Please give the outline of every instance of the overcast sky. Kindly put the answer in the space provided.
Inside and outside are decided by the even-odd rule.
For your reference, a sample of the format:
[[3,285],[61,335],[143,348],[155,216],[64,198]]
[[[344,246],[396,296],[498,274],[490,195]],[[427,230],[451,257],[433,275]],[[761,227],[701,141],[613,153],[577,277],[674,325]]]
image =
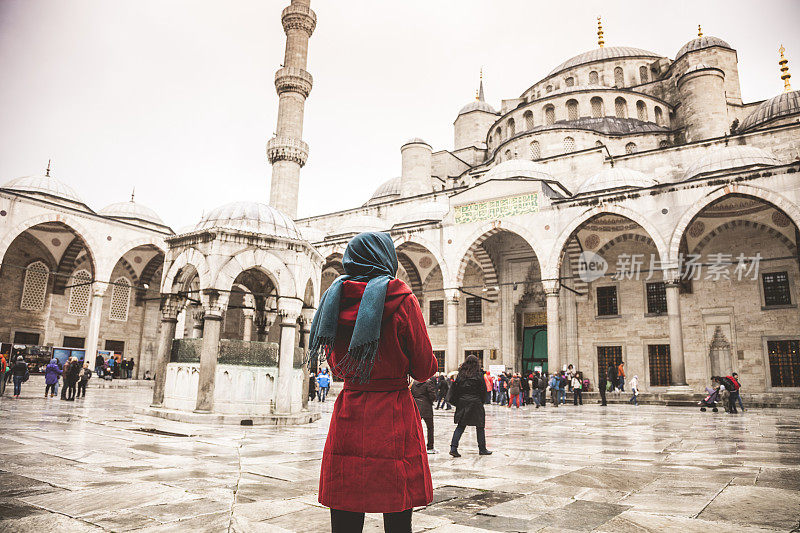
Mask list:
[[[49,158],[53,158],[53,175],[69,183],[94,210],[127,198],[135,185],[137,201],[154,208],[174,230],[196,223],[203,212],[233,200],[268,200],[270,171],[264,144],[274,131],[278,104],[272,78],[283,59],[285,37],[279,15],[289,0],[0,0],[0,183],[19,176],[43,172]],[[783,42],[800,86],[800,1],[675,1],[664,3],[618,1],[448,0],[311,0],[319,22],[310,42],[309,68],[315,84],[306,106],[304,139],[310,144],[310,159],[301,173],[299,215],[305,216],[361,205],[382,181],[400,174],[400,146],[408,137],[423,137],[437,149],[452,149],[452,123],[459,108],[474,98],[479,69],[483,66],[487,100],[497,108],[502,98],[514,98],[566,58],[596,47],[596,15],[603,15],[606,45],[636,46],[670,57],[703,26],[705,34],[723,38],[737,49],[744,101],[762,100],[781,92],[777,47]]]

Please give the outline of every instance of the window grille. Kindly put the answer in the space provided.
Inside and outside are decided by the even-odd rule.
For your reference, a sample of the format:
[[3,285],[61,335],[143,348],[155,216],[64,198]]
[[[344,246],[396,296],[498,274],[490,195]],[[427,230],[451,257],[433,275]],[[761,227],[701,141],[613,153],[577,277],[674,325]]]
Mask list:
[[465,359],[471,355],[475,355],[478,359],[481,366],[482,368],[483,364],[483,350],[465,350]]
[[545,108],[545,124],[548,125],[553,125],[555,121],[555,112],[554,107],[551,105]]
[[482,323],[482,302],[480,298],[476,297],[468,297],[466,300],[466,323],[470,324],[475,323]]
[[772,387],[800,387],[800,339],[768,341],[767,344],[769,359],[771,382]]
[[663,314],[667,312],[666,286],[664,282],[646,283],[647,307],[647,312],[653,314]]
[[601,287],[597,287],[596,292],[597,298],[598,316],[615,316],[619,314],[618,309],[618,305],[617,290],[616,286],[603,286]]
[[627,110],[627,103],[625,99],[621,97],[615,98],[615,113],[617,118],[627,118],[628,113]]
[[565,137],[563,140],[563,148],[565,153],[569,153],[575,151],[575,143],[574,138],[570,137]]
[[631,142],[626,144],[625,148],[626,154],[632,154],[637,152],[637,146],[635,143]]
[[130,297],[131,289],[130,282],[126,277],[121,277],[114,281],[113,286],[110,313],[110,319],[117,321],[127,321],[128,315]]
[[504,137],[503,138],[503,133],[502,128],[498,127],[497,130],[496,130],[498,143],[502,141]]
[[445,350],[434,350],[433,353],[437,361],[437,372],[441,373],[445,373]]
[[444,324],[444,300],[433,300],[429,302],[429,325],[440,325]]
[[530,155],[532,160],[537,160],[541,158],[541,150],[540,145],[538,141],[532,141],[530,144]]
[[507,121],[508,132],[508,136],[511,137],[515,135],[515,122],[513,118],[512,118]]
[[570,87],[574,86],[575,82],[574,78],[572,77],[567,77],[565,80],[565,85],[566,87]]
[[636,104],[637,112],[637,118],[641,121],[648,121],[648,115],[646,106],[643,101],[639,100]]
[[615,86],[619,87],[623,87],[624,85],[624,73],[622,68],[617,66],[614,70],[614,74]]
[[534,128],[534,120],[533,113],[529,110],[524,113],[525,124],[527,130],[530,130]]
[[670,386],[671,365],[670,354],[670,346],[667,344],[659,344],[657,345],[648,345],[648,357],[650,381],[650,386]]
[[41,261],[36,261],[27,267],[24,278],[22,296],[19,309],[31,311],[40,311],[44,308],[49,278],[49,268]]
[[594,97],[590,100],[591,108],[591,113],[593,118],[603,118],[603,100],[599,97]]
[[661,125],[662,125],[663,121],[663,114],[662,109],[658,106],[657,105],[654,109],[654,113],[656,124]]
[[575,100],[571,100],[567,102],[567,110],[568,120],[573,121],[578,121],[578,102]]
[[670,146],[670,142],[666,140],[662,140],[661,142],[660,140],[659,147],[662,148],[666,148]]
[[91,274],[86,270],[80,270],[73,275],[69,284],[72,285],[70,289],[70,294],[68,306],[68,314],[78,316],[87,316],[89,309],[89,305],[91,293]]
[[546,93],[548,93],[552,92],[553,88],[552,84],[545,87]]
[[589,84],[594,85],[598,85],[599,83],[599,77],[598,72],[592,70],[589,74]]
[[646,66],[640,66],[639,70],[639,74],[641,83],[648,83],[649,81],[648,67]]
[[622,354],[622,346],[597,346],[598,366],[598,372],[606,373],[609,366],[614,365],[615,369],[623,361]]
[[787,272],[782,272],[762,273],[762,279],[764,295],[764,306],[785,305],[790,305],[791,301],[789,281]]

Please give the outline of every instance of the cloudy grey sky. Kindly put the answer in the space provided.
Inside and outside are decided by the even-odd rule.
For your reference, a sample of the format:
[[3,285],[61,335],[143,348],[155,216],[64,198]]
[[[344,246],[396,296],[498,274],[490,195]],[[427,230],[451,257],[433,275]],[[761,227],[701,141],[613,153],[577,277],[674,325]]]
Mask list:
[[[135,185],[137,200],[153,208],[176,230],[196,222],[203,212],[228,201],[243,199],[268,201],[270,168],[264,146],[274,130],[278,104],[272,78],[283,58],[284,38],[279,15],[289,0],[0,0],[0,182],[43,171],[49,157],[53,159],[53,174],[73,186],[94,210],[127,198]],[[603,15],[606,44],[636,46],[672,57],[702,23],[705,33],[723,38],[737,49],[744,101],[761,100],[781,92],[776,50],[783,41],[800,86],[800,1],[674,1],[666,3],[616,1],[448,0],[311,0],[319,22],[310,44],[309,69],[316,81],[306,107],[304,139],[311,145],[311,158],[301,174],[300,216],[359,206],[381,182],[400,173],[399,145],[410,136],[422,136],[437,149],[452,148],[452,123],[459,108],[474,98],[479,68],[484,67],[487,101],[498,107],[501,98],[514,98],[564,59],[596,47],[596,15]]]

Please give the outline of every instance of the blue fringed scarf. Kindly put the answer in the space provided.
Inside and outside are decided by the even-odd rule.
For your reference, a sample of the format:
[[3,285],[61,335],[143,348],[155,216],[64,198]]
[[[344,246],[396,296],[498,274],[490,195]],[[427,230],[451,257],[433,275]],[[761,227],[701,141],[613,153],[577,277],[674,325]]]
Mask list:
[[343,281],[367,282],[359,308],[347,354],[338,361],[335,369],[337,374],[362,383],[368,381],[377,356],[385,298],[389,281],[394,279],[398,266],[398,262],[394,244],[389,234],[378,232],[366,232],[358,235],[349,242],[343,258],[343,266],[346,274],[337,278],[322,296],[311,326],[310,339],[310,365],[316,360],[324,360],[330,355],[336,338]]

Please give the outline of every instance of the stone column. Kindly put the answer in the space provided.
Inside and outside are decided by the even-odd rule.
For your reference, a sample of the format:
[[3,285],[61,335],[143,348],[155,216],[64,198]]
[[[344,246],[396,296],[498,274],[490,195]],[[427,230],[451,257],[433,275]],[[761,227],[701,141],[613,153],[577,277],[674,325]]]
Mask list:
[[281,333],[279,354],[277,388],[275,407],[275,414],[290,414],[292,410],[292,384],[294,372],[293,364],[296,339],[297,319],[301,312],[302,300],[290,298],[279,298],[278,303],[278,317],[280,321]]
[[446,303],[446,315],[447,347],[445,361],[445,371],[448,372],[458,369],[462,358],[459,353],[459,291],[454,289],[449,289],[445,291]]
[[[301,312],[300,325],[301,323],[301,335],[302,343],[307,359],[309,351],[311,325],[313,320],[315,309],[311,308],[303,308]],[[303,385],[302,409],[308,408],[309,384],[310,371],[308,363],[304,362],[303,367],[303,376],[304,380]]]
[[577,369],[584,368],[588,369],[588,361],[584,362],[580,361],[580,355],[578,349],[578,333],[577,310],[577,299],[575,293],[566,290],[564,297],[565,330],[566,344],[566,352],[564,360],[568,363],[572,363]]
[[253,310],[244,309],[243,312],[243,317],[244,321],[243,326],[243,340],[248,342],[252,340],[252,334],[254,313]]
[[198,310],[195,310],[192,314],[193,321],[191,338],[198,339],[203,338],[203,326],[204,312],[203,308]]
[[167,296],[162,298],[161,315],[161,323],[156,358],[154,365],[154,387],[153,392],[152,407],[159,407],[163,406],[167,369],[170,359],[171,354],[172,342],[175,337],[177,322],[177,316],[180,311],[179,300],[173,296]]
[[687,392],[688,388],[686,380],[681,317],[680,311],[679,280],[678,274],[670,277],[665,281],[670,345],[671,385],[669,392]]
[[545,284],[547,323],[548,363],[548,373],[552,373],[560,370],[561,365],[560,346],[559,314],[559,289],[558,282]]
[[89,363],[89,368],[94,371],[99,339],[99,332],[101,324],[103,301],[105,291],[105,287],[93,286],[92,291],[92,296],[89,319],[89,324],[86,341],[85,362]]
[[195,412],[207,413],[213,411],[214,399],[216,370],[222,321],[225,307],[219,300],[219,292],[208,290],[203,295],[204,306],[203,325],[203,332],[196,406]]

